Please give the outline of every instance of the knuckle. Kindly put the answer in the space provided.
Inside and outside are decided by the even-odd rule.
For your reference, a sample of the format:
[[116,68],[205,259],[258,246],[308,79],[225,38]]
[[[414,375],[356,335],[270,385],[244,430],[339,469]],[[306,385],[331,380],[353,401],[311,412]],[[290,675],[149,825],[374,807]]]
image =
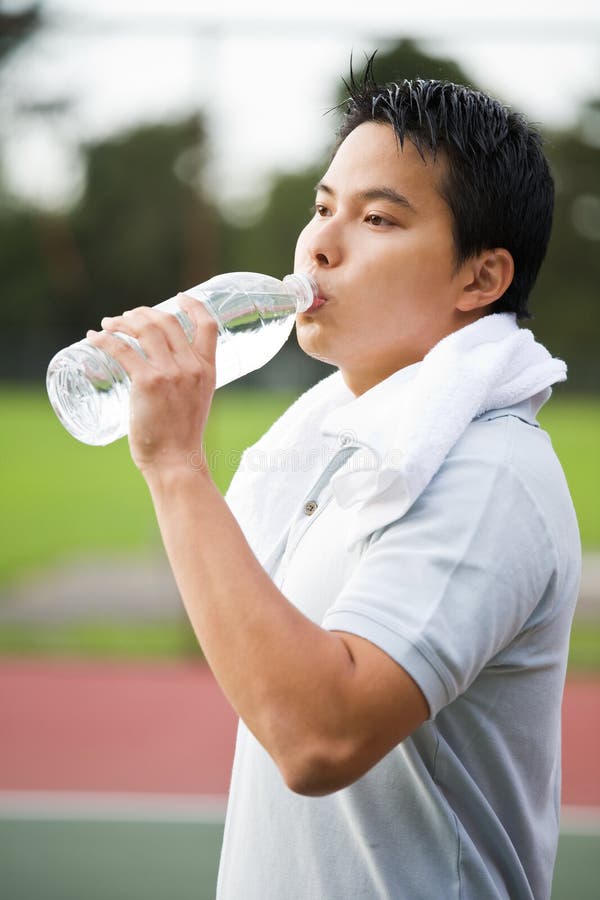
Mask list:
[[151,392],[153,392],[163,388],[165,384],[165,377],[163,372],[157,371],[143,372],[138,379],[140,386]]
[[144,377],[144,382],[146,386],[152,389],[161,390],[172,387],[177,387],[181,382],[181,373],[176,370],[171,370],[163,368],[157,370],[153,370],[147,373]]
[[202,319],[201,324],[202,329],[210,336],[215,336],[218,334],[219,328],[218,324],[214,318],[207,313],[205,318]]
[[140,336],[144,336],[154,331],[156,327],[156,323],[144,318],[140,320],[137,326],[137,332]]
[[192,381],[196,386],[203,381],[206,376],[206,367],[199,361],[193,365],[190,373]]

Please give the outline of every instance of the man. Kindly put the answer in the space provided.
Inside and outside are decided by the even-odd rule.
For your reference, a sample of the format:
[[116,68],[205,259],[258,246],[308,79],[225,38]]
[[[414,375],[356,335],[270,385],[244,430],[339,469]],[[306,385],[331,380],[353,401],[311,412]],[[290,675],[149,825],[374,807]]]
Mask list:
[[[115,336],[91,334],[91,340],[118,358],[132,376],[131,453],[147,481],[179,590],[209,664],[241,719],[219,879],[220,898],[416,898],[477,900],[549,897],[557,839],[560,774],[560,706],[580,564],[577,524],[562,470],[534,416],[565,371],[514,320],[528,315],[527,299],[548,244],[553,202],[552,180],[536,132],[494,100],[460,86],[423,81],[378,87],[369,66],[363,84],[354,83],[336,154],[317,188],[315,214],[298,239],[295,268],[315,277],[321,298],[297,320],[298,340],[306,352],[335,365],[339,370],[303,396],[245,457],[228,496],[236,520],[203,466],[194,467],[214,389],[215,323],[193,300],[180,301],[198,327],[190,346],[174,318],[146,307],[102,322],[105,331],[126,331],[141,340],[145,361]],[[283,470],[268,465],[271,451],[284,459]]]

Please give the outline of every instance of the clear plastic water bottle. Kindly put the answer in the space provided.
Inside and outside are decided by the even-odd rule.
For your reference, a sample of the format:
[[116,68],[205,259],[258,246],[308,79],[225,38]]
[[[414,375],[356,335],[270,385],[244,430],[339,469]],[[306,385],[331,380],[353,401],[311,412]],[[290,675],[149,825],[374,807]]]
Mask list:
[[[216,386],[220,387],[262,366],[276,354],[286,341],[293,327],[296,313],[308,310],[316,299],[317,287],[311,276],[300,274],[288,275],[282,281],[263,274],[243,272],[219,275],[185,292],[203,303],[220,326],[216,354]],[[51,360],[47,374],[47,391],[53,408],[64,427],[78,440],[91,445],[105,445],[128,434],[130,379],[121,365],[111,356],[84,339],[60,351]],[[191,342],[193,335],[193,324],[174,297],[155,306],[176,316]],[[126,334],[116,333],[144,355],[138,341]]]

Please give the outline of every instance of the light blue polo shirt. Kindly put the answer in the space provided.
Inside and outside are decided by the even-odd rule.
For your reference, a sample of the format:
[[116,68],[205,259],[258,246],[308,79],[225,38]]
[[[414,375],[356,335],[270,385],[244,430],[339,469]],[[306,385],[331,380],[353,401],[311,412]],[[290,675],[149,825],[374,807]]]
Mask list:
[[219,900],[350,900],[384,898],[399,900],[548,900],[557,843],[560,794],[560,708],[565,674],[570,626],[580,578],[580,544],[576,519],[565,478],[547,434],[536,425],[534,405],[528,402],[488,413],[471,423],[425,491],[405,516],[349,549],[345,537],[347,517],[337,504],[329,481],[355,447],[340,447],[303,500],[294,522],[268,564],[275,583],[302,612],[324,628],[349,632],[372,641],[408,671],[428,700],[431,718],[354,784],[325,798],[306,798],[288,790],[272,760],[242,723],[239,728],[217,893]]

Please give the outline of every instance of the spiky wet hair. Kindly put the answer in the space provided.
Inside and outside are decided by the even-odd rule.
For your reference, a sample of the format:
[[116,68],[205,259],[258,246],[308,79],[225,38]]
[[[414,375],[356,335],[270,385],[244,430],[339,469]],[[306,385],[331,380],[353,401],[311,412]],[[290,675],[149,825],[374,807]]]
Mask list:
[[516,268],[513,281],[502,297],[492,305],[490,312],[513,311],[520,318],[529,319],[528,300],[547,249],[551,231],[554,202],[554,183],[542,147],[543,141],[538,131],[520,115],[484,93],[446,81],[417,79],[382,85],[375,81],[373,70],[374,54],[368,61],[362,77],[357,78],[351,68],[350,79],[345,83],[349,93],[336,147],[359,125],[373,121],[392,126],[402,148],[406,139],[412,142],[424,160],[440,157],[445,163],[438,189],[452,212],[457,266],[483,250],[503,247],[511,253]]

